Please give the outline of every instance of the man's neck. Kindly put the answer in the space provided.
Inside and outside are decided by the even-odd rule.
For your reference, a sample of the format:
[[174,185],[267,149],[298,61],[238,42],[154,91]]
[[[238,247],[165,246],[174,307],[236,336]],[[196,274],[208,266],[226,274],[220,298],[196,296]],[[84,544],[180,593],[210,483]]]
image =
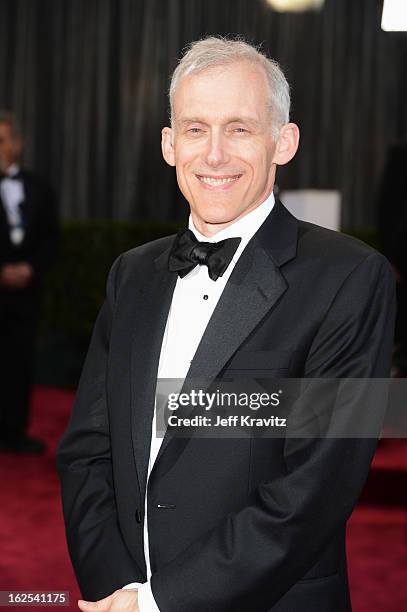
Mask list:
[[189,224],[189,228],[200,241],[215,241],[222,240],[226,238],[239,236],[242,237],[242,244],[245,243],[245,237],[250,238],[257,230],[271,211],[275,202],[274,194],[270,193],[269,195],[262,203],[230,223],[226,224],[222,224],[222,229],[210,234],[203,234],[195,224],[191,214]]
[[207,223],[201,219],[191,210],[190,217],[194,227],[203,237],[212,238],[217,234],[251,214],[268,200],[272,198],[274,204],[274,198],[272,190],[262,201],[245,210],[242,214],[228,222],[215,224]]
[[19,164],[17,162],[13,162],[3,171],[1,172],[6,176],[13,176],[17,174],[20,170]]

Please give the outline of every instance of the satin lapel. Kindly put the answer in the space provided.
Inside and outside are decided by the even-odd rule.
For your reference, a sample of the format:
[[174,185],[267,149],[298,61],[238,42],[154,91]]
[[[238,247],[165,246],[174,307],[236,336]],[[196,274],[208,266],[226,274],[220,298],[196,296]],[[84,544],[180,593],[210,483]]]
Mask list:
[[154,271],[140,293],[136,307],[139,314],[132,341],[131,386],[132,426],[132,433],[134,454],[142,496],[144,497],[150,448],[151,434],[151,426],[154,408],[156,383],[162,340],[177,278],[177,274],[168,272],[167,264],[169,248],[155,262]]
[[199,378],[214,379],[246,338],[267,313],[275,304],[286,290],[287,284],[284,278],[265,252],[260,248],[252,249],[245,256],[239,267],[235,269],[221,297],[202,338],[190,367],[187,377],[192,379]]
[[186,378],[197,379],[202,378],[211,379],[215,378],[242,343],[263,318],[275,305],[287,289],[288,285],[279,267],[295,256],[297,243],[297,222],[278,201],[275,208],[258,232],[251,240],[242,254],[225,288],[198,347]]
[[27,235],[27,230],[31,225],[32,221],[34,217],[37,205],[37,195],[35,189],[33,189],[32,179],[28,176],[22,170],[20,173],[20,178],[22,179],[24,188],[24,200],[21,202],[20,206],[22,213],[23,219],[23,223],[25,228],[25,232]]
[[[281,204],[277,203],[276,210],[252,239],[241,256],[225,288],[202,338],[190,367],[183,389],[187,390],[189,380],[205,379],[205,384],[216,378],[227,362],[252,331],[282,296],[288,287],[286,280],[280,271],[278,266],[295,257],[297,238],[297,222],[284,208]],[[189,439],[172,438],[171,432],[167,430],[154,467],[154,476],[158,477],[168,471],[188,443]],[[269,230],[274,222],[273,232]],[[282,232],[277,234],[280,225]]]
[[0,196],[0,227],[3,226],[7,231],[7,236],[8,234],[8,225],[5,211],[4,204],[1,197],[1,193]]
[[5,259],[7,261],[8,257],[10,257],[10,252],[13,248],[10,238],[9,227],[5,210],[4,204],[0,195],[0,262]]

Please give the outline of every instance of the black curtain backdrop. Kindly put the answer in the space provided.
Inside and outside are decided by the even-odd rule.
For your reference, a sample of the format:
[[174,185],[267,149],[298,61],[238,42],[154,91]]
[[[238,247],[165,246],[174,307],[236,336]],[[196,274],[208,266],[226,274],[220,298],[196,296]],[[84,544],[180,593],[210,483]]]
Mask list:
[[186,206],[177,190],[174,170],[166,166],[161,157],[160,129],[168,123],[167,89],[170,75],[185,44],[206,34],[241,34],[256,43],[262,43],[265,50],[281,63],[292,86],[292,116],[303,132],[298,156],[277,175],[281,188],[315,188],[340,189],[343,197],[343,225],[350,228],[375,223],[375,193],[388,145],[407,130],[407,35],[386,33],[380,30],[381,0],[327,0],[323,11],[300,14],[280,14],[273,12],[264,0],[0,0],[0,108],[14,109],[20,117],[26,139],[25,164],[49,176],[59,194],[63,218],[90,218],[176,220],[185,217]]

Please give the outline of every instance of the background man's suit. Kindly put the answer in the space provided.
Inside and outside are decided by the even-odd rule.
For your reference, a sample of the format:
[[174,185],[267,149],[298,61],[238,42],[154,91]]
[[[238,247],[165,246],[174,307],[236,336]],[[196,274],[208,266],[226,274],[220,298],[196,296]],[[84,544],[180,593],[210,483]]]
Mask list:
[[10,263],[27,262],[33,267],[34,273],[33,279],[28,287],[21,289],[0,288],[0,323],[1,337],[0,360],[0,373],[2,388],[2,406],[0,410],[0,435],[7,440],[17,438],[23,434],[27,425],[30,383],[31,379],[33,353],[37,323],[38,306],[40,289],[44,274],[54,259],[58,236],[58,228],[55,197],[46,182],[33,173],[21,170],[17,177],[23,184],[25,199],[20,205],[24,230],[24,240],[18,245],[14,245],[10,239],[8,223],[3,203],[0,196],[0,266]]
[[[261,439],[172,439],[166,436],[149,480],[148,513],[153,596],[162,612],[269,610],[281,612],[340,611],[350,610],[345,557],[345,525],[364,484],[377,441],[370,439],[269,440]],[[131,582],[145,582],[146,572],[143,549],[143,512],[157,370],[162,338],[177,274],[168,272],[167,263],[173,236],[147,244],[122,255],[112,268],[107,284],[107,299],[99,315],[79,387],[72,418],[58,449],[58,467],[62,483],[64,512],[70,553],[84,598],[96,600]],[[189,377],[223,377],[249,369],[264,370],[277,377],[387,377],[389,369],[394,319],[393,276],[386,260],[367,246],[352,239],[294,219],[279,202],[240,256],[191,363]]]

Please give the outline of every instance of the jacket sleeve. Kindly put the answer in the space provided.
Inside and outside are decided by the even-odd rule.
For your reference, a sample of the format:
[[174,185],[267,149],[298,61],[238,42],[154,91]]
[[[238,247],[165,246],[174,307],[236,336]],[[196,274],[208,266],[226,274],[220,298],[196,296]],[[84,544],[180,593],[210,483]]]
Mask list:
[[[366,479],[377,442],[375,438],[327,438],[302,439],[291,437],[285,440],[286,474],[278,479],[260,484],[253,502],[235,513],[226,516],[218,526],[198,539],[172,561],[152,576],[151,583],[154,597],[161,612],[222,612],[254,609],[259,612],[268,610],[299,580],[312,568],[339,528],[344,526],[358,499]],[[338,291],[316,333],[306,361],[304,376],[312,378],[361,378],[388,377],[394,326],[394,283],[392,271],[385,258],[373,252],[352,270]]]
[[107,284],[107,298],[98,315],[79,385],[70,421],[57,449],[57,467],[61,483],[63,508],[68,546],[72,562],[82,594],[87,598],[96,600],[109,594],[126,583],[137,581],[145,582],[140,570],[128,551],[119,527],[113,486],[109,428],[106,395],[106,372],[110,335],[114,306],[115,280],[120,264],[120,257],[112,267]]

